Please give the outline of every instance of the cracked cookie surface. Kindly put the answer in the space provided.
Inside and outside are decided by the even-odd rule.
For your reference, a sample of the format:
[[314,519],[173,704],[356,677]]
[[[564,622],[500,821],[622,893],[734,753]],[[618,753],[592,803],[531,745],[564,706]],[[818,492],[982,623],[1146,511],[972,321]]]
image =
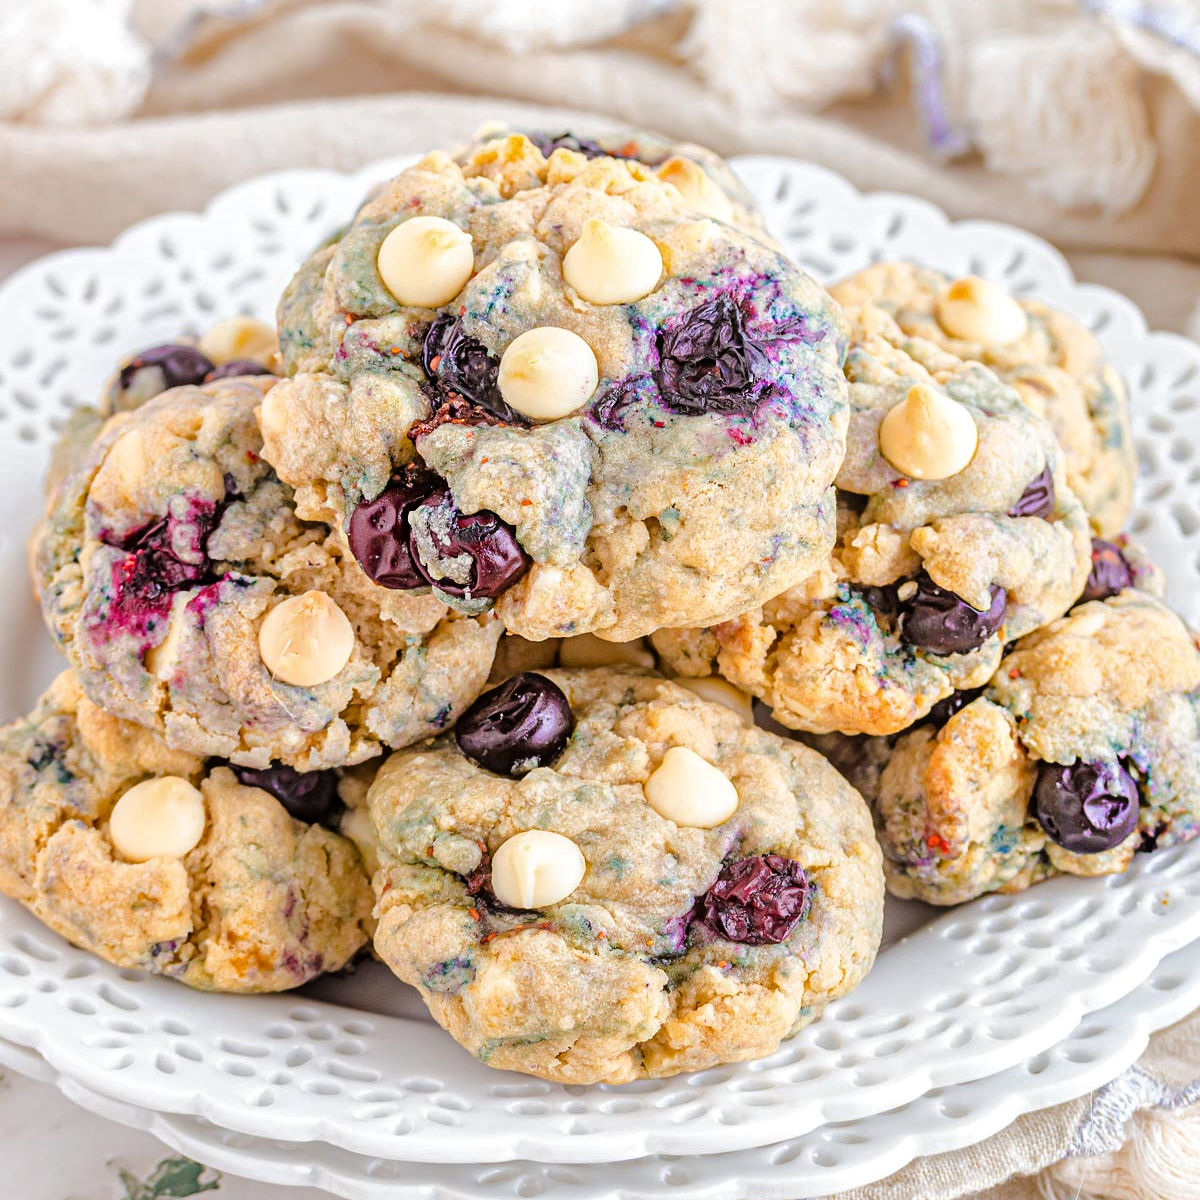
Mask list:
[[906,262],[884,262],[868,268],[837,284],[831,291],[847,310],[853,325],[864,304],[887,312],[903,334],[932,341],[960,359],[983,362],[1015,387],[1027,405],[1049,422],[1064,451],[1067,479],[1103,537],[1122,530],[1130,512],[1137,461],[1129,423],[1127,388],[1105,357],[1095,337],[1077,320],[1032,297],[1015,301],[1025,318],[1004,329],[1004,339],[988,334],[986,322],[979,330],[958,327],[946,312],[944,298],[957,281],[944,272]]
[[[446,728],[484,686],[501,628],[493,619],[460,617],[432,598],[374,588],[325,527],[296,517],[291,493],[263,460],[255,408],[272,381],[265,378],[235,378],[173,390],[110,420],[63,483],[39,538],[35,555],[44,617],[91,699],[117,715],[158,732],[173,747],[263,769],[276,760],[305,771],[354,763]],[[317,597],[342,625],[343,665],[324,679],[277,672],[264,659],[266,632],[303,599]],[[308,631],[293,622],[297,648],[308,648]]]
[[[488,1064],[566,1082],[621,1082],[762,1056],[859,982],[875,957],[881,935],[882,885],[879,853],[862,799],[818,754],[748,725],[736,713],[643,670],[600,669],[547,671],[537,677],[561,688],[573,712],[574,732],[557,759],[514,780],[478,766],[448,737],[396,754],[384,764],[368,796],[383,865],[376,877],[377,952],[403,980],[417,987],[436,1019],[465,1047]],[[584,867],[574,890],[532,911],[508,907],[496,899],[495,867],[508,840],[530,829],[571,841],[583,855]],[[659,815],[662,797],[655,784],[669,755],[695,755],[736,791],[737,809],[713,828],[697,827]],[[777,927],[765,915],[789,888],[805,891],[803,916]],[[697,789],[688,787],[680,803],[693,804]]]
[[[705,215],[727,222],[763,240],[767,237],[754,199],[722,156],[696,143],[671,141],[649,131],[624,128],[577,135],[572,132],[530,127],[509,127],[499,123],[483,127],[454,157],[459,163],[468,164],[482,147],[517,133],[529,139],[546,159],[557,149],[565,149],[592,158],[607,157],[632,160],[654,170],[657,175],[677,188],[683,199]],[[529,174],[529,186],[537,186],[536,173]]]
[[[366,942],[372,895],[361,860],[352,843],[320,826],[296,820],[267,791],[242,785],[229,768],[167,747],[149,731],[106,714],[89,702],[69,671],[59,677],[30,716],[0,729],[0,887],[66,939],[118,966],[141,968],[208,991],[265,992],[297,987],[323,972],[343,968]],[[169,776],[189,782],[202,796],[206,821],[199,841],[186,855],[128,862],[116,848],[109,827],[115,804],[136,785]]]
[[[1023,405],[1014,391],[987,368],[958,361],[929,343],[909,338],[902,348],[868,335],[851,347],[846,366],[852,404],[847,453],[838,475],[839,527],[837,544],[823,571],[755,609],[707,629],[660,630],[651,641],[672,673],[696,676],[717,673],[766,702],[781,725],[813,733],[895,733],[913,724],[955,691],[981,686],[995,670],[1006,643],[1060,617],[1080,597],[1091,565],[1091,541],[1087,515],[1067,483],[1064,460],[1049,425]],[[942,478],[912,478],[892,465],[881,449],[884,423],[915,391],[930,392],[973,422],[977,444],[968,465]]]
[[[832,480],[843,452],[846,416],[841,321],[824,291],[768,244],[690,208],[680,192],[641,163],[555,149],[547,160],[529,139],[516,135],[483,144],[461,164],[434,153],[397,177],[363,207],[345,234],[310,258],[286,290],[279,311],[281,345],[289,375],[262,406],[266,456],[296,491],[300,513],[352,535],[354,515],[402,486],[396,475],[415,461],[425,470],[418,491],[390,517],[415,573],[403,586],[433,586],[467,612],[493,606],[507,629],[533,640],[592,631],[618,641],[693,619],[726,619],[807,576],[826,556],[834,531]],[[520,335],[550,327],[593,354],[598,382],[581,406],[552,420],[525,418],[505,400],[501,360]],[[383,241],[414,217],[437,217],[470,239],[470,276],[452,301],[435,309],[401,305],[384,284],[376,263]],[[661,256],[662,275],[647,295],[627,303],[589,303],[564,278],[564,257],[583,239],[585,227],[612,230]],[[505,541],[506,578],[489,592],[479,538]],[[474,513],[476,529],[454,538]]]
[[[876,742],[883,765],[854,774],[874,803],[891,892],[940,904],[959,903],[992,890],[1017,891],[1055,874],[1100,875],[1125,871],[1136,853],[1191,840],[1200,832],[1200,642],[1175,614],[1153,596],[1130,589],[1110,598],[1080,605],[1060,621],[1019,641],[979,696],[964,699],[954,714],[907,732],[892,743]],[[1095,850],[1072,849],[1081,832],[1094,840]]]

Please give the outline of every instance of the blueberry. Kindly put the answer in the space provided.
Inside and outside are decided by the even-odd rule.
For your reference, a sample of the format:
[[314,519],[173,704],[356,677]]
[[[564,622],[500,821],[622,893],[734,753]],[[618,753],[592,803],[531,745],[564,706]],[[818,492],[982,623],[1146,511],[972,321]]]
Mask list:
[[1092,542],[1092,567],[1079,602],[1101,600],[1119,594],[1123,589],[1133,586],[1135,581],[1134,573],[1118,544],[1095,537]]
[[1056,500],[1055,484],[1050,467],[1047,465],[1038,476],[1029,483],[1014,507],[1007,513],[1011,517],[1025,517],[1048,518],[1054,509]]
[[574,717],[567,697],[553,681],[535,672],[523,672],[481,695],[460,718],[455,731],[456,741],[463,754],[474,763],[495,773],[515,778],[554,762],[564,750],[574,729]]
[[427,580],[414,561],[409,536],[408,513],[440,486],[440,477],[415,465],[411,465],[391,478],[383,492],[373,500],[360,502],[351,516],[347,535],[351,551],[370,579],[386,588],[404,590],[426,586]]
[[960,691],[956,691],[935,704],[931,709],[924,721],[919,723],[931,723],[940,727],[945,724],[957,713],[983,694],[983,688]]
[[194,346],[185,344],[166,344],[143,351],[130,360],[121,370],[118,379],[118,387],[122,393],[136,389],[140,392],[145,387],[150,395],[180,386],[201,384],[215,369],[211,360]]
[[422,364],[429,381],[425,390],[435,412],[453,398],[458,397],[505,423],[527,426],[528,421],[503,401],[498,384],[499,360],[490,354],[482,342],[463,333],[461,319],[444,313],[434,320],[426,334],[422,350]]
[[1034,815],[1050,839],[1069,851],[1082,854],[1097,853],[1113,848],[1125,840],[1137,828],[1139,817],[1139,795],[1136,782],[1121,763],[1079,762],[1071,765],[1041,763],[1034,791]]
[[634,155],[613,151],[607,151],[595,141],[581,138],[569,132],[553,135],[542,132],[533,132],[528,135],[530,139],[538,148],[544,157],[549,158],[555,149],[563,148],[581,154],[590,159],[605,156],[617,158],[628,158]]
[[766,362],[762,348],[746,333],[743,310],[731,294],[724,293],[684,314],[673,326],[658,332],[659,367],[653,374],[667,409],[684,414],[718,413],[748,415],[758,406],[755,386]]
[[494,513],[484,510],[470,514],[460,513],[448,489],[443,487],[436,490],[414,507],[409,518],[411,563],[428,582],[449,596],[471,599],[494,599],[518,581],[529,570],[530,560],[522,548],[513,529]]
[[733,942],[750,945],[777,944],[786,940],[807,913],[811,898],[811,887],[801,864],[779,855],[769,854],[744,858],[725,864],[713,885],[697,904],[696,918],[714,933]]
[[246,359],[235,359],[226,362],[212,370],[206,377],[206,382],[226,378],[245,376],[261,376],[275,374],[263,364],[254,360]]
[[302,773],[289,766],[277,763],[260,770],[231,764],[232,771],[244,786],[262,789],[277,799],[292,817],[309,824],[324,822],[338,805],[337,771],[324,770]]
[[102,541],[124,552],[124,557],[114,562],[111,575],[112,619],[129,621],[135,628],[144,628],[170,610],[173,593],[213,581],[215,577],[207,553],[208,539],[220,521],[225,505],[193,500],[185,517],[168,515],[122,538],[102,534]]
[[898,601],[898,628],[904,640],[935,655],[965,654],[984,644],[1001,626],[1005,620],[1007,598],[1005,590],[995,585],[991,586],[991,605],[987,611],[977,610],[949,590],[940,588],[923,572],[915,579],[916,589],[912,595]]

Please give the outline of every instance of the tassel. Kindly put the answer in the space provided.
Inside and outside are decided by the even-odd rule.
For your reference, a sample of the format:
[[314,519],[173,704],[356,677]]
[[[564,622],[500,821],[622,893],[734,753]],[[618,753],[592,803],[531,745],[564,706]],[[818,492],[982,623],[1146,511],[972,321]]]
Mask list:
[[1136,205],[1150,183],[1156,157],[1147,111],[1139,87],[1139,70],[1108,31],[1089,23],[1072,23],[1047,36],[1006,35],[988,39],[968,49],[966,106],[973,141],[993,170],[1024,177],[1030,189],[1063,207],[1094,205],[1113,215]]
[[1175,1112],[1153,1108],[1137,1113],[1127,1126],[1128,1139],[1122,1148],[1100,1156],[1069,1158],[1046,1169],[1038,1180],[1044,1200],[1200,1200],[1200,1104]]
[[875,91],[878,67],[888,48],[888,23],[900,6],[900,0],[762,0],[750,5],[740,0],[692,0],[694,16],[679,52],[711,87],[739,109],[755,111],[790,104],[814,111],[845,97],[867,97]]
[[110,123],[131,115],[143,99],[150,81],[150,48],[130,28],[130,0],[8,0],[0,6],[0,119],[50,125]]

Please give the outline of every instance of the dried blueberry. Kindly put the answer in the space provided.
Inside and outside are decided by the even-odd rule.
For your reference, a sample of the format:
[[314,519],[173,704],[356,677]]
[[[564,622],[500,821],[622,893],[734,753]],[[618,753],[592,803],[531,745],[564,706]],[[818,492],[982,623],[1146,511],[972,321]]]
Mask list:
[[102,541],[124,552],[124,557],[115,562],[112,569],[113,613],[132,619],[137,626],[164,614],[170,608],[172,593],[212,580],[212,568],[207,556],[208,539],[220,520],[225,506],[204,502],[194,502],[186,520],[170,514],[120,539],[102,535]]
[[574,717],[567,697],[553,681],[535,672],[525,672],[482,694],[460,718],[455,731],[457,744],[465,756],[478,765],[495,773],[515,778],[554,762],[564,750],[574,729]]
[[120,371],[117,384],[122,392],[132,391],[136,385],[140,393],[144,387],[150,395],[179,386],[201,384],[214,369],[214,363],[195,346],[184,344],[166,344],[143,351],[130,360]]
[[206,382],[226,378],[245,376],[261,376],[275,374],[267,366],[254,360],[246,359],[235,359],[226,362],[217,367],[206,376]]
[[554,150],[562,148],[581,154],[590,159],[604,156],[624,158],[634,156],[613,151],[607,151],[595,141],[581,138],[569,132],[553,135],[542,132],[532,132],[528,136],[544,157],[549,158]]
[[780,855],[769,854],[744,858],[726,864],[709,890],[698,902],[696,917],[714,933],[733,942],[750,945],[777,944],[786,940],[806,914],[811,900],[811,887],[801,864]]
[[463,333],[461,319],[444,313],[436,318],[427,331],[422,348],[422,364],[429,381],[425,391],[435,412],[454,397],[459,397],[506,423],[525,426],[529,422],[502,400],[498,382],[499,360],[490,354],[482,342]]
[[766,362],[762,348],[746,333],[743,310],[731,294],[724,293],[684,314],[672,327],[661,330],[658,336],[659,367],[653,374],[665,404],[671,411],[686,414],[718,413],[747,415],[754,410],[758,402],[756,384]]
[[520,579],[530,567],[530,560],[522,548],[512,527],[488,510],[465,515],[458,509],[449,490],[442,486],[413,508],[409,517],[411,561],[427,582],[452,597],[472,599],[494,599]]
[[933,705],[923,723],[931,723],[940,727],[950,720],[953,716],[983,694],[983,688],[955,692]]
[[1050,467],[1047,465],[1040,474],[1029,483],[1014,507],[1007,513],[1011,517],[1025,517],[1048,518],[1054,509],[1056,500],[1055,484]]
[[1116,847],[1133,833],[1139,821],[1139,795],[1136,781],[1121,763],[1097,762],[1079,762],[1069,765],[1044,763],[1040,766],[1034,792],[1034,815],[1048,837],[1068,851],[1082,854],[1097,853]]
[[348,539],[353,554],[368,576],[383,587],[400,590],[426,586],[427,580],[414,562],[409,537],[408,512],[441,486],[438,476],[415,465],[411,465],[391,479],[382,493],[374,499],[360,503],[351,516],[348,531]]
[[1119,594],[1123,589],[1133,586],[1135,581],[1134,573],[1118,544],[1095,537],[1092,542],[1092,567],[1079,602],[1101,600]]
[[898,589],[899,605],[899,631],[904,640],[935,655],[947,655],[965,653],[982,646],[1001,626],[1005,620],[1007,595],[1004,589],[994,584],[991,588],[991,605],[987,611],[977,610],[952,592],[937,585],[923,572],[913,582],[916,586],[911,595],[901,595],[907,584]]
[[337,773],[331,769],[302,773],[289,766],[277,763],[262,769],[254,769],[231,764],[232,771],[244,786],[262,789],[277,799],[293,818],[314,825],[326,820],[338,804]]

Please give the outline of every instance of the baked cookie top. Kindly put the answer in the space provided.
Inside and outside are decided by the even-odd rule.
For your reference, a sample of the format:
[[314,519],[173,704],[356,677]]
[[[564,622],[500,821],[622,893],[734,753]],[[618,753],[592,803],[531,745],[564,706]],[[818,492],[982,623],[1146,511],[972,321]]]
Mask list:
[[482,698],[450,735],[388,758],[368,795],[384,864],[376,877],[377,951],[400,978],[418,988],[436,1019],[475,1056],[493,1065],[567,1082],[621,1082],[761,1056],[859,982],[874,958],[881,937],[882,877],[868,812],[857,793],[817,754],[746,724],[737,714],[657,676],[633,669],[600,668],[519,674]]
[[903,335],[930,340],[960,359],[985,363],[1015,387],[1026,404],[1049,422],[1064,452],[1068,481],[1088,512],[1098,533],[1109,538],[1122,529],[1129,515],[1137,463],[1129,424],[1127,390],[1091,332],[1075,319],[1034,298],[1015,299],[996,285],[973,276],[956,279],[941,271],[906,262],[887,262],[873,265],[832,288],[834,296],[845,306],[852,326],[872,307],[887,312]]
[[992,675],[1006,643],[1060,617],[1080,597],[1092,563],[1088,517],[1067,482],[1064,461],[1049,425],[1022,404],[1015,391],[984,366],[953,359],[932,344],[909,338],[902,348],[870,335],[852,346],[846,363],[852,405],[846,457],[838,474],[839,528],[836,546],[822,573],[734,619],[702,630],[662,630],[651,639],[670,670],[683,675],[719,674],[768,703],[776,720],[790,728],[812,732],[891,734],[908,727],[956,690],[980,686]]
[[[203,384],[230,377],[275,375],[280,363],[274,327],[248,317],[231,317],[218,322],[199,339],[184,338],[145,349],[126,358],[112,376],[95,404],[79,406],[71,411],[55,441],[44,480],[45,512],[57,506],[62,483],[82,460],[108,418],[115,413],[135,409],[172,387]],[[30,540],[31,556],[40,532],[40,525]],[[37,571],[33,569],[34,587],[38,588]]]
[[297,518],[290,493],[262,458],[255,408],[273,380],[238,376],[197,387],[179,387],[109,421],[65,480],[39,537],[35,558],[45,619],[93,702],[159,733],[172,747],[262,768],[275,761],[306,770],[354,763],[446,728],[485,685],[500,627],[494,620],[455,615],[432,596],[386,591],[371,584],[326,527]]
[[533,639],[592,631],[621,641],[690,619],[725,619],[807,576],[827,552],[833,532],[832,480],[843,452],[846,414],[839,316],[825,292],[771,246],[690,206],[681,192],[642,163],[557,149],[547,159],[528,137],[516,135],[483,144],[463,164],[435,153],[400,174],[362,208],[347,231],[303,265],[279,305],[280,337],[290,379],[270,394],[261,411],[266,457],[296,490],[299,512],[340,530],[369,575],[385,587],[429,589],[463,612],[494,607],[507,629]]
[[957,903],[994,889],[1017,890],[1057,872],[1094,876],[1126,870],[1135,853],[1191,839],[1200,831],[1200,642],[1162,602],[1142,592],[1126,590],[1108,599],[1081,604],[1063,619],[1020,640],[981,694],[959,696],[933,721],[897,739],[878,778],[878,794],[873,797],[891,891],[941,904]]
[[244,786],[228,766],[169,749],[149,731],[104,713],[89,701],[69,671],[59,677],[30,716],[0,729],[0,890],[21,902],[56,932],[117,966],[142,968],[205,990],[260,993],[291,988],[346,965],[364,944],[372,897],[361,859],[351,843],[322,826],[294,818],[273,795],[257,786]]
[[[469,163],[484,146],[517,135],[527,137],[547,160],[558,149],[568,150],[590,159],[604,157],[635,161],[653,170],[656,177],[674,186],[691,210],[738,227],[762,239],[766,236],[755,200],[723,158],[711,150],[696,143],[671,141],[651,132],[626,127],[579,136],[572,131],[510,126],[498,122],[485,125],[454,157],[458,163]],[[537,174],[531,172],[529,186],[538,186]]]

